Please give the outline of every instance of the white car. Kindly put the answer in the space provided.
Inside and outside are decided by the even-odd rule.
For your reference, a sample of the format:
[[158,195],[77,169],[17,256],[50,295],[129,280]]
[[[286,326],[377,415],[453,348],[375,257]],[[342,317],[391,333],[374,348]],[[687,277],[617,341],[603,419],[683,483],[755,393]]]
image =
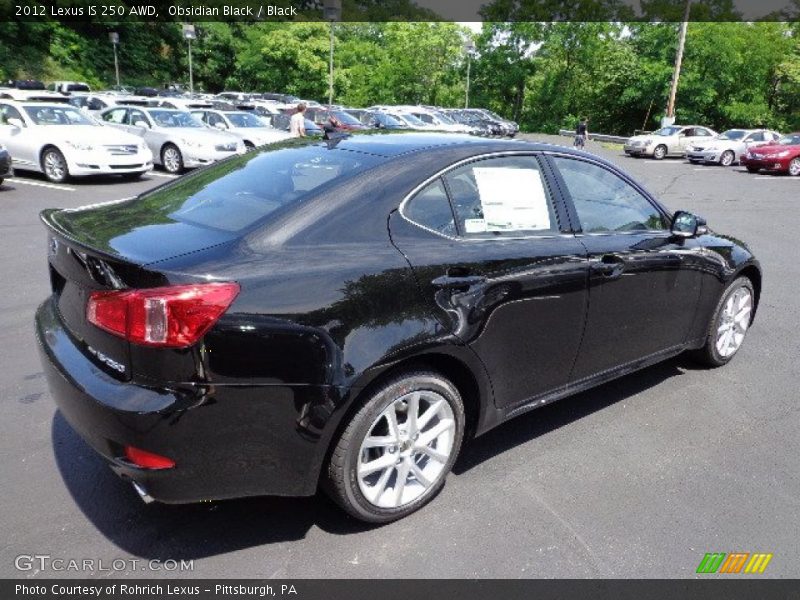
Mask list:
[[229,132],[238,137],[243,141],[248,150],[264,145],[288,139],[292,137],[288,132],[278,130],[274,128],[263,119],[255,114],[244,111],[196,110],[190,113],[201,120],[209,126],[220,130]]
[[650,134],[634,136],[628,139],[624,146],[624,153],[633,156],[650,156],[658,161],[670,155],[677,156],[684,156],[688,147],[707,141],[716,136],[716,132],[706,127],[694,125],[685,126],[677,125],[670,125],[662,128]]
[[81,109],[93,116],[98,116],[100,112],[110,107],[119,105],[134,106],[147,106],[151,104],[150,98],[128,95],[104,93],[94,93],[92,94],[72,94],[67,98],[68,103]]
[[143,138],[153,154],[154,162],[163,166],[169,173],[178,174],[189,168],[204,166],[237,154],[245,154],[246,148],[242,140],[236,136],[210,128],[188,112],[163,108],[118,106],[101,112],[100,117],[105,125]]
[[42,172],[52,182],[63,182],[71,176],[82,176],[108,174],[120,175],[129,179],[136,179],[153,168],[153,155],[140,138],[103,127],[100,123],[77,108],[68,104],[57,104],[0,100],[0,143],[6,145],[13,158],[13,166],[18,169]]
[[775,142],[781,138],[781,134],[775,131],[760,129],[730,129],[707,142],[692,145],[687,149],[686,158],[693,163],[715,163],[724,166],[729,166],[739,161],[740,157],[748,152],[749,148]]

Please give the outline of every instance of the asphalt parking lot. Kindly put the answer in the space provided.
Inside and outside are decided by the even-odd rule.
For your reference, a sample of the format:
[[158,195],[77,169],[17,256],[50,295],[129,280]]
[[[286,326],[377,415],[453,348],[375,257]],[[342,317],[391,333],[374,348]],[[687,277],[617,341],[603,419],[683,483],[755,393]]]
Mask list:
[[[167,573],[176,577],[359,577],[368,578],[461,577],[692,577],[705,552],[767,552],[775,554],[763,577],[800,577],[800,409],[798,405],[800,292],[796,237],[800,227],[800,177],[753,175],[739,168],[693,166],[681,160],[652,161],[625,157],[620,150],[590,143],[588,149],[626,168],[672,209],[686,209],[708,218],[709,227],[747,242],[762,262],[765,285],[755,324],[744,347],[730,365],[718,370],[703,370],[681,357],[525,415],[481,437],[465,449],[440,496],[420,512],[396,523],[374,528],[350,519],[322,495],[312,498],[261,498],[188,506],[144,505],[72,431],[55,409],[39,365],[32,325],[36,305],[49,294],[44,230],[36,217],[41,208],[75,206],[126,197],[170,180],[159,171],[131,184],[99,179],[52,186],[41,177],[20,173],[0,186],[0,375],[2,483],[0,577],[161,576],[144,568],[149,559],[193,559],[193,570]],[[89,572],[14,569],[15,556],[39,554],[66,559],[139,560],[119,570]],[[571,138],[530,136],[569,145]]]

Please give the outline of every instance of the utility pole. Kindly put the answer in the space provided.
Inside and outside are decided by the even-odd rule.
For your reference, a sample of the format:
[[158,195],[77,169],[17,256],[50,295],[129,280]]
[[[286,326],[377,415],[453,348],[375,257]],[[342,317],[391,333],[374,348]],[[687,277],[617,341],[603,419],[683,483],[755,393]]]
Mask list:
[[324,0],[323,13],[325,19],[329,21],[330,25],[330,40],[329,63],[329,106],[333,104],[334,86],[334,45],[335,41],[334,30],[334,25],[336,21],[341,19],[341,0]]
[[469,108],[470,77],[471,61],[472,52],[474,51],[475,45],[472,39],[468,39],[464,45],[464,49],[466,53],[467,57],[466,89],[465,90],[465,108]]
[[120,82],[119,67],[117,51],[117,46],[119,43],[119,34],[116,32],[109,32],[109,39],[112,44],[114,56],[115,70],[116,78],[116,82],[117,88],[120,88]]
[[685,11],[679,34],[679,41],[670,92],[666,114],[663,125],[672,125],[675,121],[675,102],[681,67],[690,12],[691,0],[686,0]]

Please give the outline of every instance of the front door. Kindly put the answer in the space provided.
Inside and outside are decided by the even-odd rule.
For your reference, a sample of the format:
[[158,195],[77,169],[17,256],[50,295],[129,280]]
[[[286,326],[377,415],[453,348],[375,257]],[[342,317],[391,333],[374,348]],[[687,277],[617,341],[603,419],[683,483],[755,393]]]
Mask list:
[[680,346],[686,342],[699,300],[701,280],[701,257],[698,250],[671,236],[668,216],[636,186],[605,165],[578,158],[554,157],[552,161],[572,204],[573,216],[579,223],[582,232],[579,238],[586,248],[589,261],[589,306],[584,340],[571,379],[578,380]]

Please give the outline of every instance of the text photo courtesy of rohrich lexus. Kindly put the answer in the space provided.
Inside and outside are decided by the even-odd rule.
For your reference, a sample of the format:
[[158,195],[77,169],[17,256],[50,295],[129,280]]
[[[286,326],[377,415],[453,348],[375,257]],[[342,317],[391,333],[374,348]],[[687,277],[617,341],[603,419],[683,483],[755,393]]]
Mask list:
[[741,0],[726,7],[704,0],[632,7],[599,1],[600,20],[544,16],[543,9],[488,0],[459,22],[435,0],[383,7],[361,0],[324,1],[288,17],[218,19],[203,2],[203,15],[108,18],[26,15],[0,21],[0,197],[4,210],[1,398],[10,409],[2,431],[9,504],[0,526],[9,545],[0,555],[6,577],[176,577],[176,572],[24,569],[20,554],[195,560],[190,578],[265,577],[254,563],[281,578],[396,578],[395,565],[408,565],[407,578],[623,578],[798,577],[796,462],[800,425],[796,418],[798,271],[793,250],[800,221],[800,25],[788,12],[750,14]]

